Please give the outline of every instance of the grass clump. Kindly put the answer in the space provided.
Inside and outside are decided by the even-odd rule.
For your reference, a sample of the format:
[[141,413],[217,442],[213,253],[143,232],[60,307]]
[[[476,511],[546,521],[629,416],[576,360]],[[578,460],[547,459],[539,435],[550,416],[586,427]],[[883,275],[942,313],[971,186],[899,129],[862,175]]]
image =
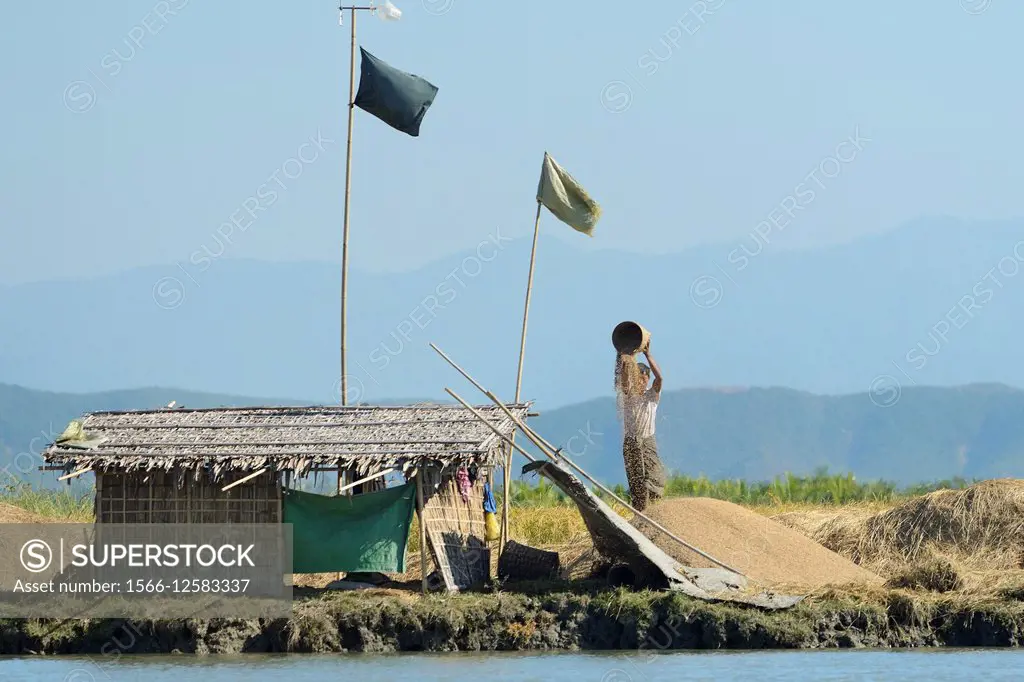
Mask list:
[[887,581],[886,586],[891,588],[914,589],[943,593],[959,590],[964,586],[964,580],[952,563],[946,559],[939,557],[934,557],[927,560],[913,564],[899,571]]
[[57,521],[78,522],[88,523],[94,521],[94,512],[93,503],[95,491],[92,487],[77,490],[73,488],[47,489],[38,489],[25,482],[13,482],[4,485],[0,490],[0,502],[14,506],[36,515]]

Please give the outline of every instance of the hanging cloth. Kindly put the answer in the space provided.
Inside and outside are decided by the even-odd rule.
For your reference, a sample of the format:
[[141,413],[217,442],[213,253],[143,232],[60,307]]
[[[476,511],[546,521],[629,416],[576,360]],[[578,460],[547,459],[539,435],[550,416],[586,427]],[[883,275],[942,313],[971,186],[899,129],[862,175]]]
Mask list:
[[457,472],[456,477],[457,486],[461,497],[463,501],[468,504],[470,501],[470,493],[472,489],[472,484],[470,481],[467,469],[464,467],[460,467]]
[[495,500],[491,488],[490,483],[484,482],[484,488],[483,505],[485,521],[485,541],[495,541],[499,539],[500,535],[500,529],[495,515],[497,509]]

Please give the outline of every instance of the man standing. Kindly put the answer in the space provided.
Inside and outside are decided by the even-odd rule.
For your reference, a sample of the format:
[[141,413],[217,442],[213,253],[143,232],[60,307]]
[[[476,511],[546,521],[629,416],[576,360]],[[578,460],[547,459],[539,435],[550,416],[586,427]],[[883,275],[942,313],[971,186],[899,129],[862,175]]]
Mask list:
[[[649,366],[642,363],[637,363],[638,370],[631,379],[628,372],[621,372],[618,389],[623,421],[623,455],[632,506],[640,512],[663,497],[666,480],[665,471],[658,456],[655,435],[655,418],[663,382],[661,371],[648,348],[644,353]],[[631,356],[623,356],[619,362],[635,362]],[[654,378],[650,388],[648,385],[652,372]]]

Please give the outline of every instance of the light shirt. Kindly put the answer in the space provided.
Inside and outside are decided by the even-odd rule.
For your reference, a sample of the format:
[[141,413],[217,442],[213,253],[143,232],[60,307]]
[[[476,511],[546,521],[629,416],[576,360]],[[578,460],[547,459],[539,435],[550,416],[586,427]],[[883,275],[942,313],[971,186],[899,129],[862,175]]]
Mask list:
[[624,435],[640,439],[647,438],[654,435],[656,411],[661,395],[651,387],[639,396],[623,396],[623,411]]

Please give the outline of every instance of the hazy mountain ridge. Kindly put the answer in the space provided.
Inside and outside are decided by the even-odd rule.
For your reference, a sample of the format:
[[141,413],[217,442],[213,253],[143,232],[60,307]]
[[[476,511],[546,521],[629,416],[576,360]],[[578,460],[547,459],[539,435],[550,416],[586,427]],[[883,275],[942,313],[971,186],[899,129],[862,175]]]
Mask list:
[[[1024,369],[1012,351],[1024,325],[1018,313],[1024,303],[1016,246],[1024,237],[1024,222],[970,224],[934,218],[846,244],[811,250],[785,250],[785,232],[758,246],[752,236],[725,245],[660,256],[641,256],[575,246],[576,240],[542,229],[529,328],[523,395],[551,408],[611,393],[610,330],[622,319],[637,319],[649,328],[670,389],[704,385],[788,386],[821,394],[865,392],[878,375],[891,375],[905,386],[1001,382],[1024,387]],[[338,398],[340,268],[334,263],[270,263],[221,259],[201,271],[189,264],[147,268],[89,280],[45,282],[0,288],[0,318],[10,325],[0,340],[0,378],[9,383],[61,391],[95,392],[124,386],[183,385],[202,391],[334,401]],[[510,239],[490,231],[476,248],[405,274],[350,273],[349,310],[350,398],[372,401],[395,395],[444,396],[443,387],[463,381],[427,345],[434,341],[493,391],[512,398],[530,242]],[[742,271],[730,255],[739,249],[746,255]]]
[[[764,480],[786,472],[804,474],[823,466],[838,472],[852,471],[862,480],[882,478],[907,483],[962,476],[967,478],[1024,477],[1024,391],[1001,385],[974,385],[957,387],[909,387],[892,406],[880,407],[870,394],[823,396],[784,388],[751,388],[742,390],[690,389],[664,392],[658,414],[658,439],[663,459],[670,469],[692,475]],[[40,452],[74,418],[88,411],[161,407],[173,399],[190,408],[228,405],[311,404],[155,388],[92,394],[56,394],[0,384],[0,467],[29,480],[53,485],[54,475],[39,476]],[[584,468],[609,483],[624,481],[620,447],[621,435],[613,398],[600,398],[557,409],[543,410],[530,424]],[[461,394],[478,403],[479,399],[468,391]]]

